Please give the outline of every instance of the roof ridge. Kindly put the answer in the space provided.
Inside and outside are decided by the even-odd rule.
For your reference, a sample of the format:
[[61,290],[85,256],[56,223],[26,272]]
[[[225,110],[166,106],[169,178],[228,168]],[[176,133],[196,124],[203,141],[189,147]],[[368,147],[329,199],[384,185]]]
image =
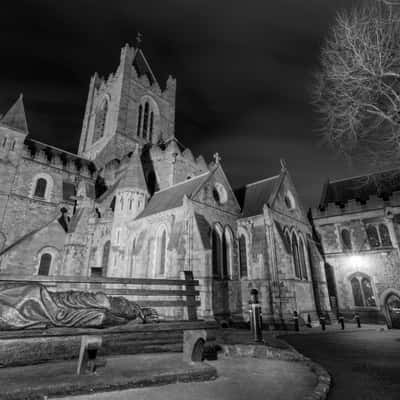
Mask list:
[[49,147],[55,150],[63,152],[80,159],[93,163],[94,162],[90,160],[77,154],[67,151],[57,147],[53,146],[32,138],[28,138],[29,141],[38,143],[46,147]]
[[157,191],[153,194],[155,195],[159,193],[170,189],[182,184],[193,181],[194,180],[206,175],[210,173],[210,171],[207,171],[199,175],[193,177],[189,179],[184,180],[160,190]]
[[329,179],[329,184],[332,183],[342,182],[345,181],[359,178],[373,176],[371,175],[376,175],[381,174],[386,172],[397,171],[400,173],[400,168],[393,168],[391,169],[387,169],[375,172],[372,172],[364,174],[356,175],[351,177],[343,178],[332,180]]
[[253,182],[250,183],[245,185],[245,187],[251,186],[259,183],[274,179],[279,178],[280,174],[274,176],[267,178],[266,178]]

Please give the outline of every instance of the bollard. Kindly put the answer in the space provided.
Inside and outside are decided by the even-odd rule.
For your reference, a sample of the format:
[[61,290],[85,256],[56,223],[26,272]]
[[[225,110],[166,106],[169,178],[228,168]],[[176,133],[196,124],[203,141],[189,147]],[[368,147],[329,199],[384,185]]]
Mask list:
[[296,311],[293,312],[294,325],[295,331],[299,331],[299,321],[298,312]]
[[361,327],[360,317],[358,313],[357,314],[356,312],[354,317],[356,321],[357,325],[358,328],[362,328]]
[[310,314],[308,314],[307,317],[307,326],[311,328],[312,326],[312,322]]
[[326,327],[326,323],[325,318],[322,314],[320,317],[320,322],[322,330],[325,331]]
[[343,330],[345,329],[344,318],[341,314],[338,318],[339,322],[341,325],[341,329]]
[[256,342],[263,342],[262,329],[262,319],[261,306],[258,301],[258,292],[256,289],[252,289],[250,293],[250,298],[249,302],[250,308],[249,312],[250,316],[250,324],[253,337]]

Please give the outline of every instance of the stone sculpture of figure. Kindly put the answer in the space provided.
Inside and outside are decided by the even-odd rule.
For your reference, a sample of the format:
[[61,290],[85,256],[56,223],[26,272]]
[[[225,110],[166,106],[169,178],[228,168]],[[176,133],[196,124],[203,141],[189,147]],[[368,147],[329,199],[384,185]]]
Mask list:
[[153,316],[152,310],[142,308],[138,305],[130,302],[122,297],[114,297],[108,296],[101,292],[94,293],[79,291],[49,292],[45,286],[35,283],[0,283],[0,330],[8,330],[32,328],[64,327],[95,328],[100,328],[115,325],[124,324],[139,317],[145,323],[147,314]]

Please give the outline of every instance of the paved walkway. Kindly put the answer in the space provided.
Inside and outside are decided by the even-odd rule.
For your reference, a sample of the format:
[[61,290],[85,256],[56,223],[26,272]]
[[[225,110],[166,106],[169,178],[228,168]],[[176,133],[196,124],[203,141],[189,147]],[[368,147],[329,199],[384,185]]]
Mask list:
[[341,332],[323,332],[325,333],[289,335],[283,337],[287,341],[302,353],[325,367],[332,375],[333,383],[328,400],[400,400],[400,330],[389,330],[384,331],[363,329]]
[[171,384],[164,386],[133,389],[72,397],[64,397],[64,399],[85,400],[111,400],[115,399],[122,400],[163,400],[167,399],[182,400],[266,400],[299,400],[312,391],[316,384],[316,377],[303,363],[251,358],[232,358],[207,362],[216,367],[219,375],[215,381]]

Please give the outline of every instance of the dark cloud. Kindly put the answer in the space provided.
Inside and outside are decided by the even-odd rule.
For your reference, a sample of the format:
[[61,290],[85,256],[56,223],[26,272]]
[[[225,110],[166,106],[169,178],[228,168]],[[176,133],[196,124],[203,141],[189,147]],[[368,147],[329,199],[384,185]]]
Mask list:
[[315,118],[308,103],[308,86],[318,62],[319,47],[338,9],[350,5],[349,0],[302,0],[260,1],[149,0],[145,2],[93,0],[68,1],[40,0],[13,1],[2,9],[2,21],[0,77],[0,111],[4,113],[20,92],[24,92],[31,134],[36,138],[76,152],[90,76],[96,71],[106,76],[118,66],[120,48],[127,42],[133,44],[137,31],[144,33],[144,50],[161,84],[171,72],[178,80],[177,107],[177,137],[197,154],[202,153],[209,159],[218,150],[223,157],[223,165],[234,186],[275,174],[279,169],[279,157],[285,158],[307,206],[317,202],[322,183],[329,176],[344,176],[353,172],[342,162],[333,158],[329,150],[318,145],[318,137],[314,130]]

